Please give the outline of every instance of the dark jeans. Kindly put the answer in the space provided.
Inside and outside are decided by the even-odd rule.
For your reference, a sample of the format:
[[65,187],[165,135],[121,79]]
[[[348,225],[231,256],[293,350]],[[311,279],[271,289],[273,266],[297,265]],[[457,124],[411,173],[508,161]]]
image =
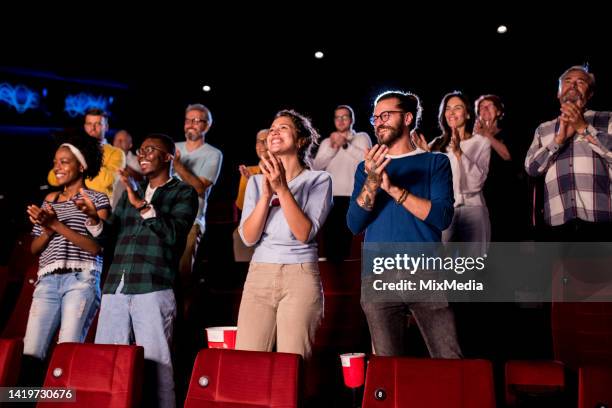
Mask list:
[[573,219],[562,225],[558,226],[546,227],[545,237],[547,242],[607,242],[612,241],[612,223],[597,223],[584,221],[580,219]]
[[414,316],[429,352],[431,358],[461,358],[462,354],[458,343],[453,312],[446,303],[422,302],[415,303],[399,302],[366,302],[362,300],[361,305],[367,319],[372,340],[375,354],[381,356],[408,356],[407,331],[407,318],[409,311]]

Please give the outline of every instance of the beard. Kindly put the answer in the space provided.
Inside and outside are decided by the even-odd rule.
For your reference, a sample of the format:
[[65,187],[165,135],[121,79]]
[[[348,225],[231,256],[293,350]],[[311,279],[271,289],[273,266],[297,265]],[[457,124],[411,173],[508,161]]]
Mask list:
[[[382,125],[377,128],[375,133],[379,144],[383,144],[390,148],[399,138],[402,134],[404,129],[404,125],[400,124],[398,128],[395,127]],[[380,132],[382,130],[387,130],[387,135],[381,135]]]
[[191,141],[196,141],[202,138],[202,134],[201,134],[196,131],[186,131],[185,134],[185,139]]
[[575,89],[571,88],[570,87],[561,97],[561,102],[563,103],[567,102],[571,102],[581,107],[585,105],[585,96],[579,91]]

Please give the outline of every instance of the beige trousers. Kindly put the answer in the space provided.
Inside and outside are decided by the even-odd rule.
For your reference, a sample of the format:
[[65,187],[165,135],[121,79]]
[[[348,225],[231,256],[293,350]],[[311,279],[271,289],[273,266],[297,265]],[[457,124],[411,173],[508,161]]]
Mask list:
[[186,282],[189,282],[189,278],[191,274],[198,248],[203,234],[202,233],[199,224],[194,224],[191,229],[187,237],[185,249],[179,263],[179,272],[182,279],[187,279]]
[[276,351],[299,354],[307,360],[310,356],[315,335],[323,315],[323,292],[317,263],[287,264],[275,264],[251,262],[244,288],[239,312],[236,348],[244,350],[271,351],[276,342]]

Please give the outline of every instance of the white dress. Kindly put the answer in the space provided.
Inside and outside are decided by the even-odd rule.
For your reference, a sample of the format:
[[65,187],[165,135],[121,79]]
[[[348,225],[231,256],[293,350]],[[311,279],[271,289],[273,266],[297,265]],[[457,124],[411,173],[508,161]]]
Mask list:
[[453,177],[454,203],[454,215],[451,224],[442,234],[442,242],[473,242],[482,244],[474,248],[475,255],[481,255],[485,253],[490,242],[491,230],[489,215],[482,190],[488,175],[491,147],[489,140],[485,137],[475,133],[471,138],[460,142],[462,154],[460,160],[447,148],[446,154],[450,160]]

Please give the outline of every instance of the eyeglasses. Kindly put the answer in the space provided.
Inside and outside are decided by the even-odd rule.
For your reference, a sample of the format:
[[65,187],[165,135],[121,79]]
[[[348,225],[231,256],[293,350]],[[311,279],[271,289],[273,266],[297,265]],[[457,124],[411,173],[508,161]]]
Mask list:
[[157,150],[163,153],[167,153],[166,151],[155,146],[150,145],[145,147],[136,150],[136,154],[140,156],[144,156],[152,154],[154,150]]
[[375,125],[378,119],[379,120],[380,119],[382,123],[384,123],[388,121],[392,113],[399,113],[403,114],[406,112],[397,110],[392,110],[394,111],[385,111],[383,112],[379,115],[372,115],[370,119],[370,124]]
[[193,118],[194,119],[186,118],[185,117],[184,123],[187,125],[191,124],[192,125],[197,125],[201,123],[207,123],[207,120],[205,119]]
[[351,119],[351,116],[349,115],[338,115],[340,116],[336,116],[335,115],[334,120],[347,120]]

